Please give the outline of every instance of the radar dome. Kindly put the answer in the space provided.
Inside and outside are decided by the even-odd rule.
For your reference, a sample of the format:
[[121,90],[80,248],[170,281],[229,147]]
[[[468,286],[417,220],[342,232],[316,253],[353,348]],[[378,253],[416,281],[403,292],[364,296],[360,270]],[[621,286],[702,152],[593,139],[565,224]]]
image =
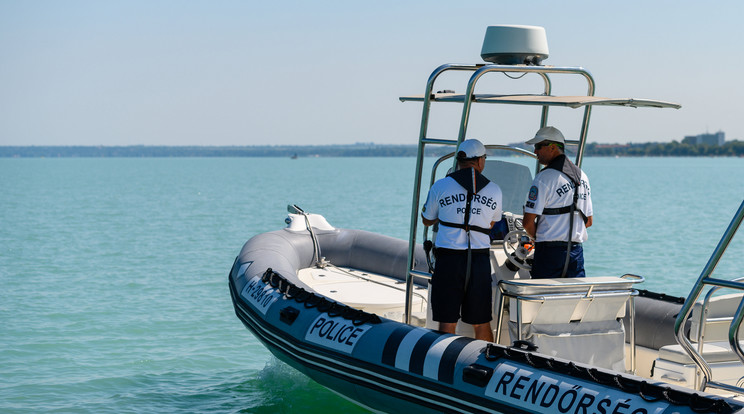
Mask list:
[[505,65],[517,65],[521,64],[532,65],[540,65],[542,60],[548,58],[549,55],[545,28],[537,26],[511,25],[488,26],[485,36],[481,53],[481,57],[488,62]]

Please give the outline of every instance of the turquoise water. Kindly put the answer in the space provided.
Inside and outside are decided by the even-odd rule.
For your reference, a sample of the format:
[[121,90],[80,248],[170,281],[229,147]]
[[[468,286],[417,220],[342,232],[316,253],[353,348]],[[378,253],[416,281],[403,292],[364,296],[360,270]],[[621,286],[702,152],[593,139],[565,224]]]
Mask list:
[[[407,238],[414,158],[188,159],[145,159],[0,159],[0,412],[117,413],[181,412],[320,413],[331,407],[340,412],[365,412],[273,359],[234,316],[227,285],[227,273],[242,244],[252,235],[282,227],[287,203],[295,203],[309,211],[324,214],[332,224]],[[618,275],[629,272],[647,277],[646,288],[686,296],[744,195],[744,160],[728,158],[589,158],[584,165],[592,185],[596,220],[585,248],[589,275]],[[718,266],[722,276],[743,275],[732,259]],[[731,246],[728,259],[744,257],[743,235]]]

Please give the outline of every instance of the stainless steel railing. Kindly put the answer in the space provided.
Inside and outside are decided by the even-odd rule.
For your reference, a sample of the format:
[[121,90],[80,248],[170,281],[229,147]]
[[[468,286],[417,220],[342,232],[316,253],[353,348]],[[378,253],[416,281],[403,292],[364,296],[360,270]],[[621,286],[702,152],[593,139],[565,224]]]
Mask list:
[[[740,279],[729,280],[714,278],[712,274],[744,218],[744,202],[743,200],[737,211],[686,300],[675,322],[675,333],[678,342],[687,353],[697,366],[702,377],[696,380],[696,388],[703,391],[707,388],[715,388],[737,393],[744,393],[744,377],[738,381],[737,386],[723,383],[719,381],[714,381],[711,368],[702,355],[701,349],[696,349],[684,333],[684,323],[691,315],[694,306],[706,286],[713,286],[713,289],[728,288],[744,292],[744,282]],[[728,336],[728,341],[732,350],[744,364],[744,352],[738,340],[739,332],[744,316],[744,296],[736,311],[732,316]],[[712,293],[708,292],[704,301],[701,314],[705,316],[705,309],[708,305]]]

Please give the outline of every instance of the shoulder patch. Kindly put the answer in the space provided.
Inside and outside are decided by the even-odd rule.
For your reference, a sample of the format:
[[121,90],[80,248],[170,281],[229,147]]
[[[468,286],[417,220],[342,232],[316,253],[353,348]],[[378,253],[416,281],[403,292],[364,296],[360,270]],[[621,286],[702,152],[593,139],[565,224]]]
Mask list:
[[533,185],[530,189],[529,192],[528,199],[532,201],[533,201],[537,200],[538,194],[538,189],[537,187]]

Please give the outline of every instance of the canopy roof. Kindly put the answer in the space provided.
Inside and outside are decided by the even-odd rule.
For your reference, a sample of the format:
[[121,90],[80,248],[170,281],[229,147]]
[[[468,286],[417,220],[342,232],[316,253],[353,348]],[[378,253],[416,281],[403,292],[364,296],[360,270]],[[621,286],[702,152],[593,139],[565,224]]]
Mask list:
[[[591,105],[603,105],[637,107],[645,107],[670,108],[679,109],[681,105],[669,102],[645,99],[629,98],[608,98],[592,96],[559,96],[526,94],[510,95],[480,94],[473,95],[473,101],[479,103],[512,104],[524,105],[555,106],[559,106],[575,108]],[[431,101],[442,102],[450,102],[463,103],[465,94],[451,93],[434,93],[431,97]],[[412,96],[405,96],[398,98],[403,102],[409,101],[420,102],[424,101],[424,95],[416,95]]]

